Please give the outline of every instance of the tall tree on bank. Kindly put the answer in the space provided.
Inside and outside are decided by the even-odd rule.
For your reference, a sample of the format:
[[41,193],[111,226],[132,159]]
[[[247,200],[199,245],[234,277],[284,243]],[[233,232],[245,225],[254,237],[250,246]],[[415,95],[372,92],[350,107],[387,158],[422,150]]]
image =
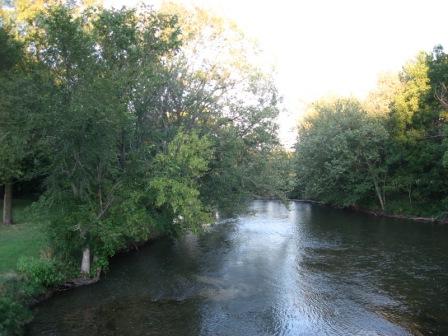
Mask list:
[[[66,6],[52,7],[40,20],[43,38],[38,45],[40,59],[51,71],[57,84],[57,98],[49,128],[53,130],[50,138],[52,152],[50,173],[47,179],[46,203],[56,216],[50,231],[54,245],[65,259],[82,251],[81,274],[90,274],[92,259],[103,265],[109,256],[125,243],[126,237],[140,232],[132,232],[129,223],[121,223],[123,227],[117,233],[118,228],[111,225],[115,220],[109,216],[115,206],[119,206],[130,179],[135,159],[145,163],[145,156],[151,148],[139,131],[143,117],[135,99],[138,95],[140,86],[153,84],[145,79],[133,78],[139,70],[150,78],[153,73],[156,77],[161,57],[175,45],[176,30],[168,31],[174,21],[170,18],[160,17],[148,11],[138,13],[134,10],[110,11],[92,8],[78,13]],[[145,240],[146,236],[133,238]],[[111,232],[106,235],[108,225]]]
[[429,61],[429,68],[428,75],[429,77],[433,95],[440,107],[439,110],[437,128],[438,131],[437,136],[442,141],[442,145],[444,148],[443,164],[445,168],[448,168],[448,148],[446,120],[448,116],[448,56],[441,45],[437,45],[434,49]]
[[[30,132],[25,128],[27,134],[37,134],[46,154],[45,191],[38,204],[50,219],[48,232],[55,258],[77,267],[83,276],[90,276],[107,267],[109,258],[119,250],[135,243],[148,240],[154,233],[178,234],[188,230],[197,230],[211,221],[211,214],[230,199],[235,203],[250,195],[278,195],[284,192],[278,183],[281,174],[271,174],[278,149],[275,118],[278,112],[278,96],[270,76],[249,65],[243,56],[235,65],[231,59],[221,62],[206,58],[207,52],[198,57],[182,44],[192,42],[183,39],[178,15],[162,14],[144,7],[137,9],[106,10],[102,8],[61,5],[46,7],[28,18],[26,34],[20,38],[29,57],[49,74],[53,85],[45,112],[39,120],[40,132]],[[195,34],[207,34],[207,28],[200,23]],[[217,54],[224,48],[218,43]]]
[[226,210],[234,208],[239,204],[244,204],[243,200],[255,196],[268,196],[284,197],[287,188],[278,188],[274,177],[278,172],[273,172],[269,158],[272,151],[281,152],[281,147],[278,141],[276,118],[279,112],[280,99],[269,72],[254,66],[252,62],[258,57],[256,47],[245,38],[243,34],[234,23],[197,8],[191,10],[174,3],[166,3],[161,7],[162,12],[178,16],[181,29],[182,46],[180,51],[172,61],[176,65],[175,69],[182,69],[182,73],[174,74],[171,78],[182,77],[188,90],[179,89],[180,95],[189,98],[181,100],[186,103],[183,109],[189,112],[185,115],[194,121],[190,125],[210,135],[214,149],[215,157],[210,166],[210,170],[202,179],[202,195],[205,201],[217,209]]
[[444,131],[446,120],[442,106],[436,98],[437,78],[443,77],[443,68],[438,68],[435,55],[419,53],[415,59],[407,63],[400,74],[401,88],[396,94],[390,108],[390,113],[386,123],[391,136],[389,164],[391,175],[391,188],[395,190],[395,197],[399,199],[401,191],[406,193],[410,210],[417,208],[425,209],[429,212],[440,211],[441,202],[431,201],[435,199],[442,200],[447,197],[446,171],[443,166],[444,144]]
[[386,201],[385,194],[385,185],[387,173],[384,160],[384,148],[388,135],[383,126],[375,119],[369,118],[357,101],[346,99],[339,99],[334,101],[317,103],[314,107],[314,112],[301,124],[296,148],[297,172],[299,187],[304,197],[323,201],[333,204],[343,206],[355,205],[361,200],[375,195],[381,209],[384,210]]
[[[437,46],[432,53],[419,53],[416,58],[405,64],[399,75],[381,79],[378,87],[364,102],[365,112],[360,111],[359,119],[366,125],[377,124],[364,142],[371,143],[366,149],[366,153],[380,152],[379,168],[377,176],[388,178],[370,179],[384,181],[373,185],[379,203],[387,212],[446,218],[446,207],[448,203],[446,122],[447,118],[446,90],[448,74],[447,57],[441,46]],[[326,127],[316,125],[325,125],[326,114],[316,113],[310,117],[311,122],[300,127],[297,159],[304,165],[297,168],[299,182],[298,191],[325,202],[346,205],[351,203],[372,208],[373,193],[363,192],[356,197],[363,186],[362,180],[352,184],[345,180],[358,171],[359,166],[341,170],[341,174],[332,175],[332,170],[337,170],[341,165],[350,166],[351,158],[340,154],[338,161],[325,156],[329,153],[328,147],[344,148],[340,140],[347,135],[346,127],[341,128],[342,114],[341,121],[332,120]],[[311,133],[316,135],[319,127],[327,130],[332,129],[333,134],[311,144],[309,138]],[[326,196],[337,195],[341,192],[352,195],[355,199],[347,202]],[[328,168],[327,174],[321,177],[325,182],[313,181],[312,171],[318,172]],[[313,166],[316,162],[326,163],[322,168]],[[380,147],[375,144],[377,139],[385,139]],[[388,195],[387,205],[381,194]],[[356,150],[351,150],[350,154],[356,157]],[[334,194],[328,190],[333,185]]]

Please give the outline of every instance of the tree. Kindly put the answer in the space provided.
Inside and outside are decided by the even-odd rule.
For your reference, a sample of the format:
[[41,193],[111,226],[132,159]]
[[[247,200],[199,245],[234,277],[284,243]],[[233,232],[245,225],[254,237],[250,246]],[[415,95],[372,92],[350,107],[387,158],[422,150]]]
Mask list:
[[375,117],[384,119],[388,118],[390,111],[391,106],[397,94],[401,88],[401,83],[398,74],[394,73],[384,73],[379,76],[377,83],[377,87],[373,91],[369,93],[367,97],[363,103],[363,107],[370,115]]
[[186,130],[194,129],[210,136],[215,156],[210,165],[210,171],[202,177],[201,195],[205,203],[211,204],[215,209],[231,209],[244,203],[249,197],[274,194],[286,197],[279,185],[272,184],[274,179],[268,179],[270,167],[266,164],[271,156],[271,152],[278,149],[277,125],[275,120],[279,111],[280,98],[273,82],[272,75],[250,63],[258,55],[255,46],[249,42],[234,23],[211,14],[198,8],[190,9],[172,3],[162,6],[161,11],[178,17],[182,43],[180,50],[170,61],[168,87],[167,93],[170,98],[165,99],[171,118],[177,122],[165,123],[175,128],[182,124]]
[[397,192],[404,191],[408,194],[409,203],[414,209],[419,207],[423,209],[434,206],[432,199],[441,199],[445,198],[447,187],[445,183],[446,173],[443,168],[443,156],[445,149],[443,144],[444,132],[444,112],[436,98],[438,79],[444,72],[441,68],[437,69],[437,51],[432,55],[420,52],[415,59],[404,66],[400,75],[401,87],[395,96],[391,105],[390,116],[387,122],[392,141],[389,147],[389,162],[391,180],[395,186]]
[[387,133],[383,126],[376,120],[369,117],[357,101],[346,99],[339,99],[332,102],[320,102],[314,105],[314,113],[309,116],[299,128],[298,142],[296,147],[297,175],[299,182],[299,189],[305,197],[316,199],[342,206],[353,205],[360,201],[375,195],[382,210],[385,210],[385,182],[387,171],[384,162],[384,145],[387,139]]
[[443,145],[445,151],[443,159],[444,167],[448,167],[448,154],[446,136],[446,120],[448,108],[448,56],[441,45],[437,45],[434,49],[429,62],[429,77],[434,97],[441,107],[441,109],[437,109],[437,105],[434,109],[439,110],[439,120],[438,126],[440,138],[444,138]]
[[[91,272],[91,261],[95,260],[95,268],[106,266],[108,258],[131,242],[148,239],[156,216],[166,225],[169,231],[174,219],[178,220],[179,203],[168,211],[169,205],[175,202],[166,189],[175,185],[185,192],[185,203],[197,196],[191,183],[184,187],[180,180],[159,171],[161,181],[167,184],[166,188],[157,179],[149,185],[147,171],[155,171],[162,154],[169,155],[174,149],[169,144],[180,136],[179,126],[171,129],[173,112],[162,94],[167,84],[162,80],[166,74],[163,63],[164,58],[176,49],[177,43],[176,18],[158,15],[151,11],[89,9],[75,15],[73,10],[64,6],[52,8],[41,22],[45,38],[39,46],[41,61],[48,65],[58,85],[58,92],[53,112],[51,128],[51,147],[55,154],[51,158],[51,164],[44,201],[54,213],[50,234],[56,251],[66,260],[81,253],[81,274],[86,275]],[[180,214],[186,219],[186,206]],[[154,189],[159,193],[154,198]],[[141,190],[142,185],[149,186]],[[173,129],[168,134],[164,131]]]
[[441,46],[437,46],[431,54],[421,52],[411,61],[405,64],[396,81],[395,76],[381,79],[377,89],[371,93],[363,104],[366,113],[358,106],[346,103],[342,104],[340,99],[332,103],[317,104],[313,113],[300,128],[297,151],[299,191],[307,197],[311,197],[331,203],[342,205],[356,204],[371,207],[369,200],[374,192],[382,210],[386,208],[385,194],[388,194],[387,210],[393,212],[429,216],[444,216],[448,197],[446,162],[447,153],[446,124],[445,88],[448,82],[447,71],[447,57]]
[[154,203],[155,207],[170,213],[170,218],[174,219],[171,223],[174,227],[170,228],[171,231],[180,232],[190,229],[197,229],[202,225],[210,222],[209,213],[200,200],[199,179],[208,169],[209,162],[212,158],[211,142],[205,137],[200,138],[195,132],[189,134],[185,133],[181,130],[169,144],[166,153],[160,153],[156,155],[153,162],[151,176],[149,182],[149,187],[155,196]]
[[196,231],[210,221],[212,211],[220,207],[223,200],[263,194],[276,195],[283,191],[271,173],[278,147],[275,118],[278,113],[278,95],[271,77],[252,67],[238,65],[236,79],[226,73],[236,64],[224,63],[211,66],[213,60],[192,57],[182,46],[183,40],[178,16],[156,12],[148,8],[112,10],[95,7],[83,8],[71,5],[48,6],[43,12],[33,14],[28,23],[32,30],[33,39],[23,39],[29,57],[44,67],[53,83],[51,98],[41,122],[45,131],[40,134],[47,156],[45,191],[39,202],[50,219],[48,232],[55,257],[79,268],[82,276],[92,275],[107,267],[109,258],[119,250],[148,239],[155,233],[176,234],[189,230]]
[[23,49],[23,45],[14,38],[8,27],[0,27],[0,90],[1,94],[0,103],[0,184],[4,184],[3,221],[4,225],[13,223],[12,212],[12,189],[15,182],[27,179],[34,175],[34,167],[39,159],[38,148],[40,144],[38,140],[38,130],[41,125],[39,121],[43,113],[49,91],[49,85],[41,68],[31,60],[27,59]]
[[2,97],[0,100],[0,125],[1,129],[0,144],[0,180],[4,187],[3,220],[3,224],[12,224],[12,179],[20,174],[19,162],[24,158],[23,152],[24,147],[19,138],[15,136],[17,128],[17,120],[12,119],[14,115],[12,111],[13,108],[11,100],[15,99],[12,96],[13,87],[16,81],[11,78],[13,74],[13,69],[19,61],[21,54],[21,46],[13,40],[9,34],[4,28],[0,28],[0,63],[1,69],[0,78]]

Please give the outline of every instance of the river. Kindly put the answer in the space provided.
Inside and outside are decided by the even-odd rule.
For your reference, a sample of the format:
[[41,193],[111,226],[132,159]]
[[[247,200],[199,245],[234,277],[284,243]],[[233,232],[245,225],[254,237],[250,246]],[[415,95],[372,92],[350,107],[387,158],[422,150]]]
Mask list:
[[160,239],[136,251],[118,256],[113,259],[110,270],[99,283],[61,293],[37,306],[34,320],[27,328],[27,335],[244,335],[448,335],[448,226],[383,218],[299,202],[291,202],[288,209],[277,201],[254,201],[247,213],[234,219],[221,221],[199,236],[187,235],[177,240]]

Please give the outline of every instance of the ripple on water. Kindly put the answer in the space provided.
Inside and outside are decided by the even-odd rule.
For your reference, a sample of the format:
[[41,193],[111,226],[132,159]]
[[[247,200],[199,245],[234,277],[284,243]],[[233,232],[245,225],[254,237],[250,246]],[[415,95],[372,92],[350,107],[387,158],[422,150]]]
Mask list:
[[278,201],[256,201],[251,206],[251,212],[232,220],[222,220],[199,236],[188,235],[176,241],[162,239],[133,253],[116,257],[109,272],[100,283],[58,295],[37,307],[36,317],[27,330],[28,335],[241,335],[448,335],[448,245],[448,226],[442,227],[375,217],[296,202],[287,209]]

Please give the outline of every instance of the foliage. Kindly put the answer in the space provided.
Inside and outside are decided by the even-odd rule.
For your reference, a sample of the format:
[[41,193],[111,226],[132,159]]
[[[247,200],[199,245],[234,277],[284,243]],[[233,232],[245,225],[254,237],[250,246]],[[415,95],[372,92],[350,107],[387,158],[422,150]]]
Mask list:
[[18,260],[18,272],[23,275],[25,279],[27,294],[34,295],[41,293],[47,289],[55,286],[64,282],[66,276],[58,269],[60,268],[54,260],[46,259],[39,259],[31,257],[25,258],[23,257]]
[[30,320],[31,314],[29,310],[22,304],[15,299],[5,295],[0,297],[0,335],[22,335],[22,329],[25,324]]
[[383,126],[373,118],[369,118],[358,102],[351,100],[337,100],[333,102],[324,102],[315,104],[315,113],[306,119],[300,129],[299,138],[296,150],[299,185],[303,188],[304,196],[338,205],[346,206],[355,204],[373,192],[378,194],[378,199],[382,207],[384,201],[382,187],[384,176],[386,172],[383,165],[384,159],[383,147],[387,139],[387,133]]
[[377,87],[372,91],[368,95],[366,99],[362,103],[364,108],[368,114],[374,117],[383,118],[387,118],[390,111],[391,106],[397,94],[401,88],[402,84],[399,77],[397,73],[384,73],[379,76],[377,83]]
[[[359,105],[357,115],[353,116],[355,128],[360,140],[354,143],[347,142],[347,136],[353,132],[343,113],[322,113],[321,108],[300,127],[297,149],[297,171],[299,183],[297,191],[303,195],[339,205],[357,205],[376,208],[372,201],[376,198],[383,204],[382,209],[391,212],[437,217],[444,216],[448,197],[447,171],[444,165],[447,151],[446,142],[446,121],[447,113],[444,101],[447,79],[448,59],[441,46],[437,46],[432,54],[419,53],[415,59],[404,66],[398,77],[398,84],[395,77],[384,78],[380,81],[378,89],[372,93],[364,104],[366,113]],[[361,162],[370,162],[368,170]],[[367,181],[376,181],[373,188]]]
[[204,224],[211,221],[199,197],[200,194],[198,180],[208,169],[208,164],[212,157],[211,145],[209,141],[206,137],[199,138],[196,133],[186,134],[181,130],[168,145],[167,152],[157,154],[153,163],[152,170],[154,175],[149,182],[149,190],[156,195],[154,202],[154,207],[169,211],[175,226],[174,231],[181,231],[187,229],[197,229],[202,224]]
[[1,56],[8,66],[7,97],[2,103],[5,119],[16,118],[3,139],[10,142],[0,150],[10,150],[10,155],[4,152],[1,173],[5,175],[4,182],[43,175],[44,192],[37,207],[49,221],[47,231],[52,253],[57,260],[72,265],[86,252],[91,256],[86,259],[93,264],[91,275],[108,266],[108,258],[127,246],[147,240],[157,233],[177,234],[189,230],[196,231],[211,220],[211,212],[226,207],[227,200],[240,202],[254,195],[284,196],[286,189],[280,183],[286,157],[281,155],[276,134],[279,98],[271,76],[250,64],[249,59],[254,53],[234,24],[199,10],[189,10],[171,5],[158,12],[144,6],[138,9],[108,9],[69,2],[49,3],[18,1],[8,17],[10,33],[1,35],[4,46]]
[[[18,321],[25,317],[19,311],[29,298],[72,277],[97,275],[108,267],[109,258],[121,250],[145,241],[160,233],[175,235],[188,231],[196,232],[212,221],[213,211],[234,208],[253,196],[286,197],[292,176],[289,166],[291,161],[278,144],[276,119],[280,100],[271,75],[251,64],[250,60],[255,53],[234,24],[199,10],[192,11],[176,6],[158,12],[144,6],[138,9],[106,9],[92,5],[93,1],[35,1],[22,0],[13,2],[11,10],[1,12],[0,45],[0,184],[27,184],[30,179],[42,185],[43,192],[34,208],[39,221],[49,223],[36,227],[38,238],[29,246],[48,244],[41,259],[31,247],[29,257],[20,259],[18,266],[21,276],[19,290],[5,290],[15,294],[1,302],[2,307],[17,311]],[[16,241],[7,234],[9,241],[2,245],[3,251],[20,254],[10,245]],[[9,332],[21,326],[7,317]],[[22,242],[30,244],[25,234]],[[288,180],[286,188],[281,180]]]

